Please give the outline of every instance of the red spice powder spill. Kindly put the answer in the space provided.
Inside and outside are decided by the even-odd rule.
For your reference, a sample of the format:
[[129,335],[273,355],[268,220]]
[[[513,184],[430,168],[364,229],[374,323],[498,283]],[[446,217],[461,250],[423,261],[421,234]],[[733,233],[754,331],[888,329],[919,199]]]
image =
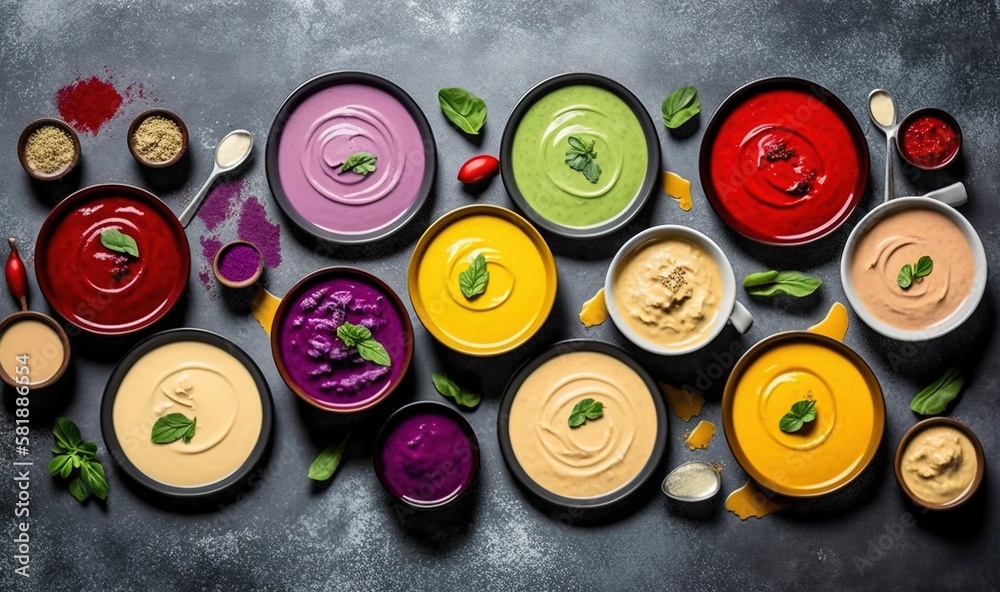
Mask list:
[[269,220],[263,205],[257,197],[251,196],[242,208],[238,226],[238,235],[240,239],[251,243],[258,247],[264,258],[265,263],[268,267],[275,268],[281,263],[282,259],[280,248],[280,225]]
[[123,98],[109,81],[93,76],[89,79],[80,80],[57,91],[56,96],[57,108],[61,117],[78,131],[82,133],[87,132],[96,135],[101,127],[112,119],[122,104]]

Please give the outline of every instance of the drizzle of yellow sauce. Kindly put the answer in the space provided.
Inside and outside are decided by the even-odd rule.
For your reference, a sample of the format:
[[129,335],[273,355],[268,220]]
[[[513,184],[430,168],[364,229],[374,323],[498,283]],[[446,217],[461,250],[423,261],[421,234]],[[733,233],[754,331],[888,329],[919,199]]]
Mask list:
[[690,450],[701,449],[707,449],[710,442],[716,432],[716,427],[712,422],[705,420],[700,420],[692,432],[687,436],[685,441]]
[[609,315],[606,304],[604,292],[604,288],[601,288],[593,297],[584,303],[579,314],[579,318],[586,328],[599,325],[606,321]]
[[788,508],[787,504],[782,503],[770,497],[760,489],[754,481],[748,480],[744,486],[734,491],[728,496],[725,504],[726,509],[734,513],[742,520],[746,520],[751,517],[761,518],[765,515]]
[[270,335],[274,317],[281,300],[277,297],[265,290],[261,290],[254,298],[251,304],[251,313],[267,334]]
[[848,329],[849,319],[847,311],[845,306],[838,302],[834,302],[825,318],[821,321],[808,329],[811,332],[821,334],[839,341],[843,342]]
[[691,182],[676,174],[665,170],[662,174],[662,184],[664,192],[678,201],[680,208],[686,212],[692,209]]
[[705,402],[704,398],[698,395],[692,394],[668,384],[660,382],[660,386],[665,395],[669,407],[673,413],[685,421],[689,421],[693,417],[699,414]]

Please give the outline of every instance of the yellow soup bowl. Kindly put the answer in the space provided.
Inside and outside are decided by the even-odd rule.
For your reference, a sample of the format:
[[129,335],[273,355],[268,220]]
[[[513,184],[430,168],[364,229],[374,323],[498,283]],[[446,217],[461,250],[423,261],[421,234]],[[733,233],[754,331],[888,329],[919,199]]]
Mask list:
[[[408,268],[408,291],[415,312],[422,323],[437,340],[454,351],[473,356],[494,356],[513,350],[531,338],[545,322],[553,305],[557,287],[557,275],[554,257],[539,232],[521,216],[503,207],[477,204],[463,207],[444,214],[425,231],[413,251]],[[480,256],[484,257],[488,274],[483,291],[470,297],[462,291],[462,277]]]
[[[847,327],[847,312],[843,305],[835,302],[826,320],[807,331],[790,331],[772,335],[753,346],[741,357],[728,380],[724,391],[722,412],[725,435],[735,458],[747,473],[761,485],[779,494],[802,498],[821,496],[845,487],[861,474],[874,457],[882,438],[885,421],[884,399],[877,378],[864,360],[843,342]],[[784,431],[778,426],[795,402],[814,401],[815,419],[793,432]]]

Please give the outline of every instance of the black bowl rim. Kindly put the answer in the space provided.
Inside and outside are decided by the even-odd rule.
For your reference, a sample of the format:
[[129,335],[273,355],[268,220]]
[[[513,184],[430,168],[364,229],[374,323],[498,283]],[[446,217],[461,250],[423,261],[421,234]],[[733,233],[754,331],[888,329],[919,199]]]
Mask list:
[[[622,349],[609,343],[591,339],[574,338],[557,342],[538,355],[525,361],[512,376],[508,382],[501,398],[497,421],[497,433],[501,452],[508,469],[517,482],[538,498],[551,505],[572,510],[590,511],[618,506],[642,488],[659,468],[667,449],[669,427],[665,403],[658,384],[639,362]],[[639,375],[648,388],[653,401],[657,419],[657,431],[652,452],[645,465],[633,479],[613,492],[592,498],[571,498],[556,494],[542,487],[527,474],[516,459],[508,430],[511,408],[519,388],[532,372],[544,363],[558,356],[579,351],[588,351],[606,354],[624,363]]]
[[[120,183],[100,183],[81,188],[71,194],[56,205],[45,218],[36,237],[35,250],[35,275],[42,295],[58,315],[77,328],[91,335],[104,336],[120,336],[134,334],[153,326],[174,310],[188,286],[191,266],[191,254],[187,236],[177,217],[166,203],[149,191],[136,186]],[[55,290],[39,262],[46,259],[48,252],[48,239],[63,216],[81,202],[117,192],[147,204],[158,213],[173,230],[175,240],[175,246],[179,251],[183,281],[176,291],[176,297],[156,315],[137,325],[121,330],[105,330],[81,324],[75,319],[67,316],[57,306],[53,305],[49,297]]]
[[[238,483],[250,473],[263,457],[270,442],[274,418],[272,395],[267,382],[259,367],[247,353],[235,343],[219,334],[199,328],[174,328],[150,336],[133,346],[117,364],[111,374],[103,393],[100,411],[100,424],[105,445],[113,462],[133,480],[158,494],[175,499],[203,498],[220,492]],[[147,353],[167,344],[188,340],[206,343],[224,350],[241,362],[253,378],[261,398],[262,418],[261,430],[256,443],[247,458],[238,469],[226,477],[214,483],[196,487],[179,487],[163,483],[148,476],[136,467],[128,458],[118,439],[113,422],[113,405],[122,381],[135,362]]]
[[[900,488],[914,504],[932,511],[945,511],[954,509],[963,505],[976,495],[985,477],[986,459],[985,451],[979,438],[969,426],[953,417],[947,416],[934,416],[923,418],[906,430],[900,438],[893,456],[893,471]],[[957,497],[947,502],[936,504],[925,501],[912,492],[902,477],[901,472],[902,459],[905,449],[914,438],[927,429],[940,426],[947,426],[955,429],[967,437],[971,442],[976,455],[976,459],[979,464],[976,475],[967,490]]]
[[[414,333],[411,319],[399,295],[383,280],[371,273],[359,268],[347,266],[329,266],[309,273],[293,285],[282,298],[275,312],[270,329],[270,344],[273,361],[284,383],[297,396],[317,409],[333,413],[350,414],[367,410],[388,398],[399,387],[410,367],[415,348]],[[387,296],[401,319],[406,335],[406,352],[399,379],[395,384],[391,385],[379,396],[352,405],[331,405],[310,396],[298,385],[293,383],[281,358],[280,343],[280,327],[294,299],[289,297],[301,291],[316,280],[328,276],[354,276],[373,284]]]
[[[943,169],[955,161],[961,151],[963,142],[963,134],[957,119],[949,112],[939,107],[922,107],[912,111],[902,118],[897,127],[897,132],[893,138],[900,157],[908,164],[922,170],[933,171]],[[904,133],[917,117],[924,115],[933,115],[942,119],[956,131],[958,146],[951,156],[936,166],[926,166],[912,160],[904,151],[901,144]]]
[[[273,197],[283,212],[295,225],[315,238],[335,244],[354,245],[371,243],[390,236],[405,227],[420,211],[430,195],[435,179],[437,164],[437,148],[432,129],[425,115],[413,98],[399,86],[386,78],[368,72],[343,70],[321,74],[303,83],[285,99],[274,117],[268,135],[265,151],[265,174]],[[282,134],[290,116],[301,103],[316,92],[331,86],[351,83],[365,84],[387,92],[403,104],[412,117],[421,135],[425,157],[424,174],[417,198],[407,211],[389,226],[359,234],[345,234],[330,231],[319,227],[307,219],[294,208],[283,188],[278,167],[278,152]]]
[[[818,83],[801,78],[786,76],[777,76],[758,79],[740,86],[725,98],[713,115],[704,133],[699,150],[698,167],[702,188],[711,207],[726,226],[742,236],[759,243],[774,246],[797,246],[812,243],[830,235],[846,223],[861,202],[868,187],[871,164],[867,140],[856,117],[839,97]],[[853,141],[859,164],[859,173],[852,205],[841,212],[838,220],[819,233],[815,233],[805,240],[776,240],[746,231],[737,224],[729,211],[720,201],[711,179],[712,149],[720,129],[734,109],[753,96],[775,88],[781,88],[805,91],[828,106],[840,117]]]
[[[831,494],[845,488],[859,478],[870,466],[881,445],[885,433],[886,413],[884,394],[877,376],[862,356],[845,343],[823,334],[807,330],[789,330],[770,335],[750,347],[737,361],[730,373],[723,390],[721,409],[723,431],[732,456],[749,477],[765,488],[788,497],[798,499],[815,498]],[[803,340],[815,343],[841,354],[855,365],[872,388],[872,400],[876,410],[881,410],[881,422],[876,422],[873,437],[858,469],[855,474],[838,485],[823,491],[802,493],[770,486],[771,481],[750,466],[734,432],[732,408],[735,389],[748,366],[764,353],[787,342],[798,342]]]
[[[609,234],[623,227],[638,215],[655,191],[661,171],[661,150],[658,133],[651,117],[638,97],[622,84],[608,77],[594,73],[570,72],[553,76],[538,83],[526,92],[516,103],[506,123],[500,145],[500,172],[504,187],[511,200],[524,215],[534,224],[557,235],[573,239],[595,238]],[[644,133],[648,158],[647,170],[643,181],[629,206],[615,217],[602,224],[584,228],[566,226],[550,221],[530,206],[518,188],[514,176],[511,153],[516,130],[527,111],[542,97],[560,88],[576,84],[594,86],[612,92],[626,103],[635,115]]]
[[[372,454],[373,469],[382,487],[392,498],[408,507],[419,510],[437,510],[453,505],[470,489],[478,473],[480,465],[480,444],[474,429],[468,420],[455,408],[443,402],[424,400],[411,402],[399,408],[388,417],[377,432]],[[388,483],[381,458],[381,453],[388,437],[399,422],[420,412],[442,415],[456,421],[469,441],[473,456],[473,465],[468,478],[457,492],[448,497],[430,502],[422,503],[395,494]]]

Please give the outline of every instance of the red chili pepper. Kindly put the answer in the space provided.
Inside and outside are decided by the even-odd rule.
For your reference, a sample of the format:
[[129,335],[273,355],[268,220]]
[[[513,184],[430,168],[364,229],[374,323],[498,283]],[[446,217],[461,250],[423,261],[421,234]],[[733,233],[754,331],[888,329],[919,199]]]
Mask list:
[[490,155],[480,155],[471,158],[463,164],[458,173],[458,180],[465,184],[474,184],[479,183],[497,174],[500,164],[497,158]]
[[24,263],[20,257],[16,245],[16,240],[13,238],[9,238],[9,242],[11,250],[5,266],[5,276],[8,287],[12,295],[21,302],[22,310],[27,310],[26,295],[27,297],[27,275]]

